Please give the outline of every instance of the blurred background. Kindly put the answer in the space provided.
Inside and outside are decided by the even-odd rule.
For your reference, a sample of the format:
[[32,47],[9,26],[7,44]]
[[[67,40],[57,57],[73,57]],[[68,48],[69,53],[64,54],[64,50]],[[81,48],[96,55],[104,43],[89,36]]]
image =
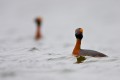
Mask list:
[[[120,47],[119,43],[120,39],[119,35],[120,33],[120,1],[118,0],[0,0],[0,80],[43,80],[54,80],[58,79],[67,80],[72,80],[76,79],[77,80],[82,79],[86,80],[91,79],[96,80],[107,80],[105,79],[114,80],[119,80],[120,68]],[[72,55],[72,51],[74,47],[76,40],[74,34],[75,29],[80,27],[84,29],[82,44],[82,48],[96,50],[104,53],[110,57],[101,59],[88,57],[84,64],[74,64],[75,59]],[[35,41],[34,39],[36,28],[35,21],[34,21],[37,16],[41,16],[43,19],[43,23],[41,28],[43,39],[39,41]]]

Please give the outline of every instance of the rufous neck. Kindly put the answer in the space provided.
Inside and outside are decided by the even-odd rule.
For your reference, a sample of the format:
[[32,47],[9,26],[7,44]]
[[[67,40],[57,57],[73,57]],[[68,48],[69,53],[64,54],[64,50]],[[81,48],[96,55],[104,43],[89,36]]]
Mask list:
[[81,41],[82,40],[78,39],[77,38],[75,48],[76,50],[80,50],[81,48]]
[[37,30],[40,31],[41,27],[39,26],[37,26]]
[[73,50],[73,55],[75,56],[79,56],[79,52],[81,48],[81,41],[82,40],[78,39],[77,38],[75,46]]

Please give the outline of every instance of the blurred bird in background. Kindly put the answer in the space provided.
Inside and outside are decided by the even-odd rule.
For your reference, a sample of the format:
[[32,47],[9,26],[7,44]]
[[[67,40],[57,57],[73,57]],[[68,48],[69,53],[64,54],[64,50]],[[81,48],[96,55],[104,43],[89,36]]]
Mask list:
[[37,17],[35,20],[35,21],[37,28],[36,27],[37,31],[36,29],[35,39],[37,40],[41,39],[42,35],[41,36],[41,31],[42,19],[41,17]]

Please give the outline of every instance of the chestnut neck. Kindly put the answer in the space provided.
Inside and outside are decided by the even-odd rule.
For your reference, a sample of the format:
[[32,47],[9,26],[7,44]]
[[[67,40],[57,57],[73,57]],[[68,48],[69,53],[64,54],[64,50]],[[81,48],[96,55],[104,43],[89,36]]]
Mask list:
[[37,30],[39,30],[40,32],[41,26],[37,26]]
[[40,39],[41,37],[41,27],[39,26],[37,26],[36,37],[35,35],[36,40]]
[[82,40],[78,39],[77,38],[75,48],[76,50],[80,50],[81,48],[81,41]]
[[78,39],[77,38],[75,46],[73,50],[73,55],[78,56],[79,54],[79,52],[81,48],[81,41],[82,40]]

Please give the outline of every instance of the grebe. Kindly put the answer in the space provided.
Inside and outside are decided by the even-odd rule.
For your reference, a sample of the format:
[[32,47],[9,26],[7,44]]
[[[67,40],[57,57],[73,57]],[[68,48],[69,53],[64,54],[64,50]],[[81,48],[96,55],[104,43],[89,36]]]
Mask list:
[[82,49],[81,48],[81,41],[83,37],[83,29],[82,28],[78,28],[75,30],[76,44],[73,50],[73,52],[72,54],[76,57],[77,57],[77,62],[80,63],[86,59],[84,56],[98,57],[106,57],[108,56],[100,52],[92,50]]
[[41,17],[37,17],[35,20],[37,26],[37,30],[35,35],[35,39],[38,40],[42,37],[41,34],[41,30],[42,18]]

